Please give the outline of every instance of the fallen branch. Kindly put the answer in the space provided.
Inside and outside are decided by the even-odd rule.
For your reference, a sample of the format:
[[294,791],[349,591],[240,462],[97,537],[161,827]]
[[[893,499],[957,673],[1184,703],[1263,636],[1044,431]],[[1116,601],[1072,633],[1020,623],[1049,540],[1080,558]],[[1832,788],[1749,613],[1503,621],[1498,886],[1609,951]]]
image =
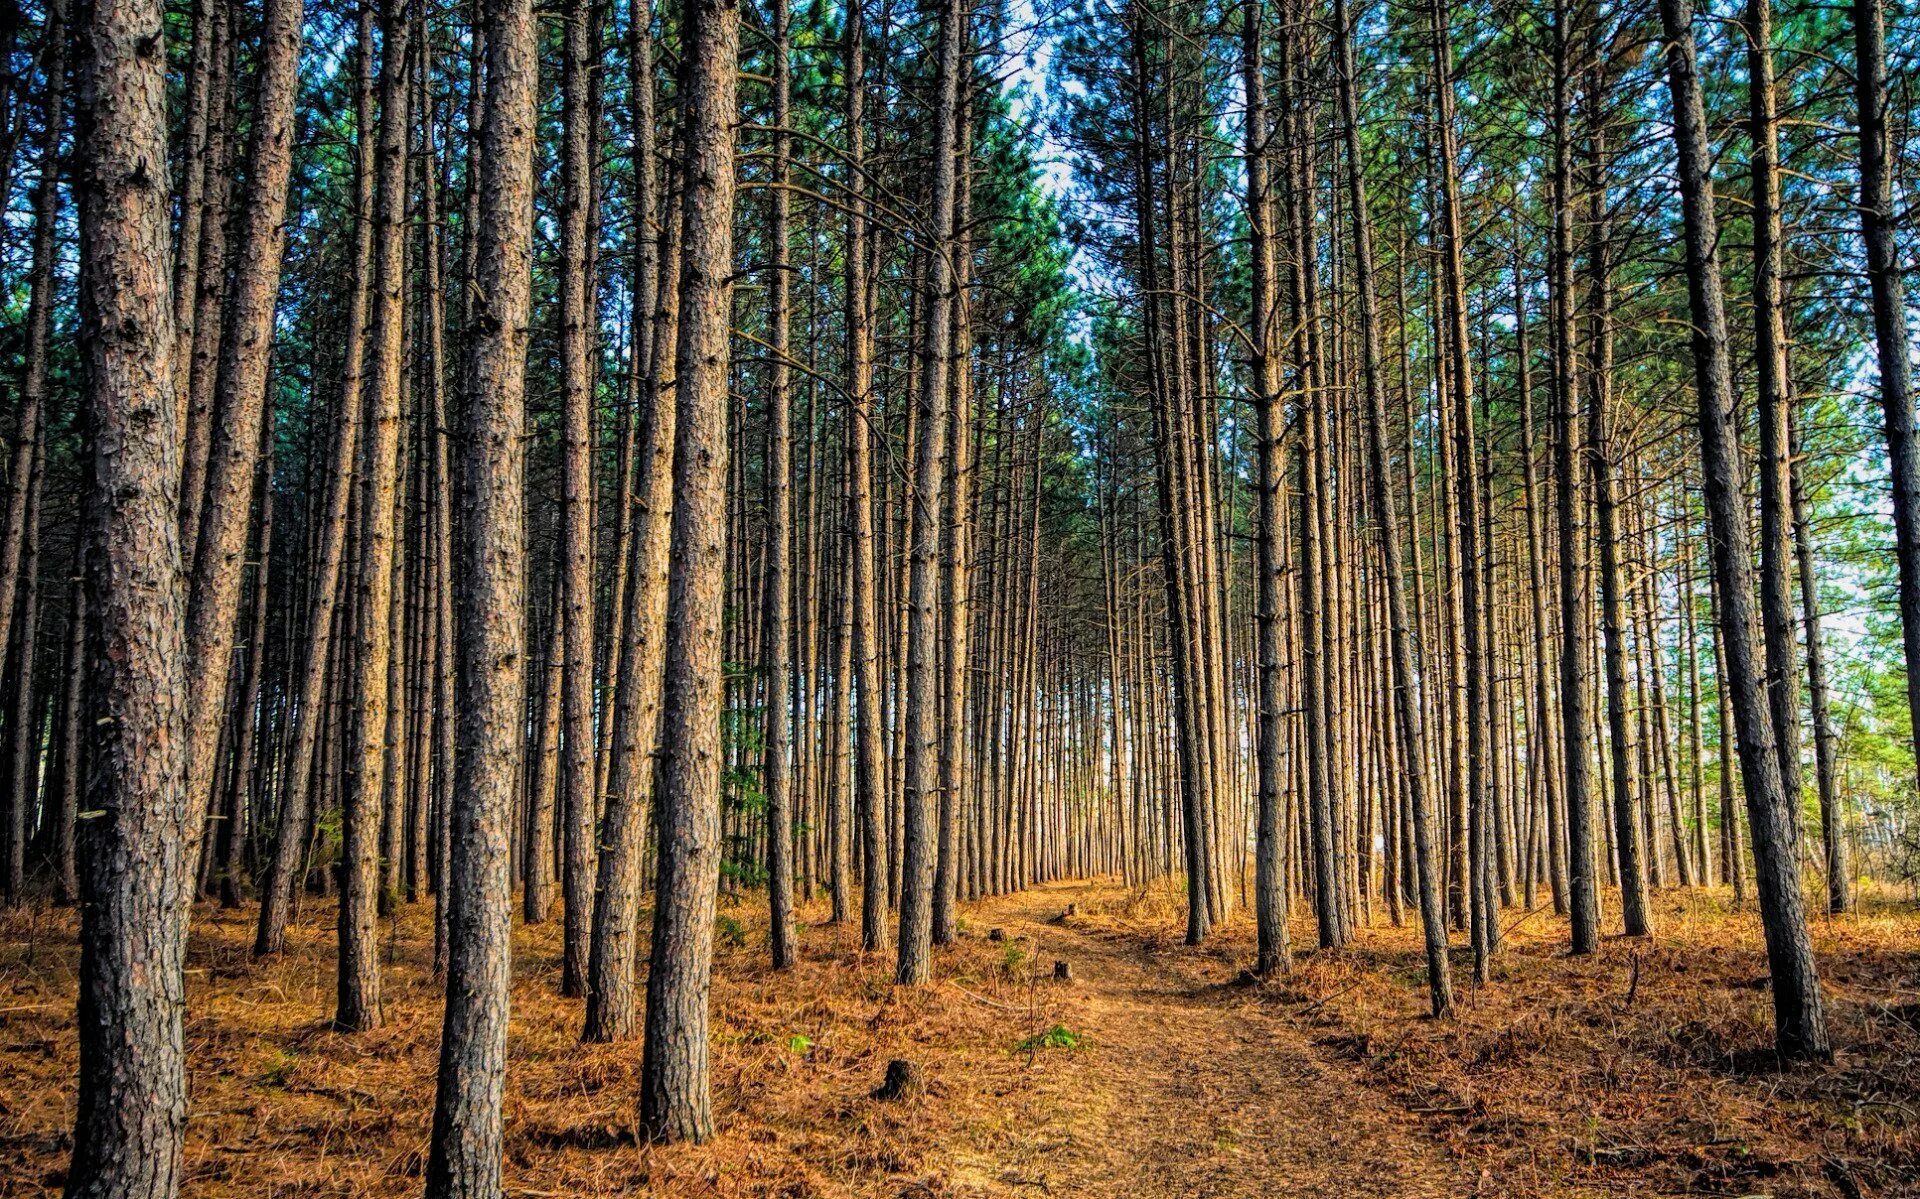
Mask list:
[[947,979],[950,986],[962,994],[983,1004],[1002,1010],[1018,1013],[1021,1009],[1017,1007],[992,1000],[970,991]]
[[1331,1001],[1355,990],[1366,983],[1368,979],[1362,978],[1342,989],[1326,996],[1302,1009],[1298,1014],[1303,1015],[1309,1014]]

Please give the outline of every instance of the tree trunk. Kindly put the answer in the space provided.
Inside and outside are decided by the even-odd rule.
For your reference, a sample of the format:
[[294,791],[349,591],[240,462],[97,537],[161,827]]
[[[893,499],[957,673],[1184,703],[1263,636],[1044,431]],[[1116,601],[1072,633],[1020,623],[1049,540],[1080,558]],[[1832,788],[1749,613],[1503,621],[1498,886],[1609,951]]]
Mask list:
[[1402,734],[1403,762],[1412,818],[1415,868],[1428,970],[1430,1011],[1438,1018],[1451,1012],[1452,997],[1445,917],[1435,865],[1428,797],[1418,748],[1425,740],[1417,632],[1409,622],[1405,595],[1403,551],[1386,445],[1386,422],[1373,261],[1371,222],[1356,109],[1352,33],[1345,0],[1334,0],[1333,20],[1338,60],[1337,97],[1347,159],[1347,196],[1353,228],[1354,280],[1358,291],[1369,477],[1384,578],[1395,715]]
[[[1591,273],[1591,333],[1587,349],[1590,375],[1587,404],[1588,476],[1594,499],[1595,531],[1599,554],[1603,654],[1607,699],[1607,745],[1610,752],[1614,834],[1624,930],[1629,937],[1650,934],[1643,844],[1635,800],[1632,732],[1629,725],[1625,598],[1620,548],[1622,539],[1615,488],[1618,466],[1610,426],[1613,348],[1610,249],[1607,215],[1605,137],[1601,127],[1588,131],[1593,159],[1589,201],[1589,269]],[[1600,70],[1593,70],[1591,90],[1600,93]]]
[[768,276],[769,344],[766,468],[767,541],[762,604],[762,655],[764,698],[763,784],[768,828],[767,865],[772,965],[783,970],[794,961],[793,877],[792,648],[793,569],[792,430],[790,369],[791,275],[789,268],[790,217],[788,128],[791,98],[789,14],[786,0],[772,0],[772,168],[768,238],[771,244]]
[[591,228],[595,115],[587,93],[598,41],[598,3],[574,6],[566,15],[564,34],[560,296],[563,484],[560,605],[554,616],[564,624],[561,672],[561,764],[562,888],[564,905],[562,995],[581,996],[588,990],[589,944],[594,907],[596,796],[593,686],[595,616],[594,611],[591,413],[597,308],[590,261],[598,230]]
[[1477,981],[1489,979],[1489,958],[1497,947],[1499,928],[1493,883],[1491,797],[1488,780],[1487,742],[1490,713],[1490,656],[1486,642],[1487,619],[1476,445],[1474,431],[1474,388],[1470,355],[1462,224],[1456,163],[1450,7],[1446,0],[1436,0],[1432,7],[1433,71],[1440,166],[1442,234],[1446,249],[1443,258],[1453,412],[1452,428],[1459,541],[1460,618],[1463,631],[1464,668],[1465,778],[1468,849],[1468,903]]
[[83,399],[92,472],[86,526],[89,603],[97,618],[90,643],[88,811],[107,814],[82,821],[78,1101],[65,1193],[72,1199],[171,1199],[180,1189],[187,1102],[184,1043],[185,957],[192,871],[185,751],[185,597],[181,588],[178,495],[181,447],[166,264],[168,243],[163,16],[158,0],[133,0],[89,7],[81,27],[76,192],[81,221],[80,303],[87,378]]
[[1568,0],[1556,2],[1553,34],[1555,154],[1552,203],[1554,220],[1552,277],[1555,371],[1555,482],[1559,530],[1561,760],[1566,804],[1572,953],[1593,953],[1599,945],[1599,882],[1594,856],[1588,667],[1588,624],[1582,582],[1586,559],[1582,504],[1576,476],[1578,388],[1574,363],[1576,329],[1572,237],[1571,25],[1574,15]]
[[905,985],[923,984],[929,978],[937,852],[935,807],[938,803],[938,639],[940,514],[945,486],[947,412],[954,291],[953,232],[957,187],[957,132],[963,53],[967,40],[965,0],[941,0],[931,155],[930,195],[925,217],[931,244],[925,259],[925,286],[920,316],[921,330],[913,486],[906,634],[902,875],[896,982]]
[[292,711],[293,730],[286,765],[288,778],[277,823],[274,852],[263,888],[253,956],[275,955],[283,949],[288,912],[306,858],[312,793],[321,768],[315,753],[323,721],[343,567],[360,446],[363,400],[363,359],[371,282],[372,208],[374,170],[372,124],[372,10],[363,6],[357,20],[356,90],[355,237],[335,435],[306,640],[308,649]]
[[887,862],[889,858],[880,673],[880,613],[877,594],[878,563],[872,498],[873,340],[870,285],[868,275],[869,238],[864,144],[865,98],[863,0],[850,0],[845,35],[845,116],[848,206],[844,259],[849,407],[846,438],[852,568],[852,651],[857,706],[854,766],[856,802],[861,823],[863,855],[862,950],[881,950],[887,941]]
[[677,412],[672,530],[659,779],[659,875],[648,983],[639,1124],[652,1139],[706,1141],[713,1132],[708,1073],[708,1005],[719,860],[721,645],[726,555],[726,513],[728,378],[735,177],[732,127],[737,117],[739,14],[736,0],[685,0],[682,16],[683,59],[679,121],[684,160],[675,400]]
[[656,768],[654,751],[660,723],[672,519],[676,412],[669,384],[675,373],[678,303],[677,202],[671,193],[658,241],[660,270],[654,296],[648,299],[651,345],[638,418],[641,452],[635,470],[633,530],[620,676],[616,683],[614,727],[600,857],[584,1040],[597,1041],[628,1040],[639,1027],[640,1013],[633,978],[638,930],[638,908],[649,803],[654,799]]
[[408,56],[413,23],[410,0],[390,0],[382,15],[381,118],[374,217],[374,285],[369,351],[371,362],[361,459],[360,553],[357,592],[358,617],[349,694],[354,705],[345,753],[339,963],[335,1025],[346,1031],[369,1031],[383,1024],[377,922],[381,891],[381,831],[386,778],[393,597],[405,294],[404,227],[410,89]]
[[1660,0],[1684,220],[1692,341],[1704,475],[1727,669],[1722,701],[1732,703],[1756,865],[1756,879],[1771,971],[1778,1051],[1784,1059],[1824,1058],[1830,1055],[1815,963],[1805,921],[1793,813],[1781,779],[1760,656],[1755,652],[1752,567],[1738,448],[1706,126],[1698,76],[1690,0]]
[[1860,213],[1890,472],[1909,711],[1914,736],[1920,739],[1920,441],[1916,441],[1904,280],[1898,254],[1886,101],[1888,76],[1884,0],[1854,0],[1852,11],[1856,53],[1854,68],[1860,144]]
[[1747,51],[1754,244],[1755,399],[1759,410],[1760,584],[1768,704],[1774,725],[1775,749],[1790,820],[1798,826],[1798,807],[1803,788],[1800,755],[1799,683],[1793,594],[1789,576],[1792,542],[1788,345],[1783,312],[1781,205],[1770,0],[1747,0],[1744,21]]
[[257,91],[249,145],[247,190],[241,207],[231,295],[221,326],[209,450],[205,463],[204,503],[198,490],[183,498],[183,508],[199,502],[199,522],[186,532],[193,549],[185,554],[192,571],[189,618],[190,799],[196,806],[189,847],[197,848],[204,823],[197,818],[210,798],[217,749],[228,708],[230,670],[253,499],[285,239],[285,217],[292,160],[303,9],[302,0],[268,0],[262,12]]
[[511,881],[509,858],[515,779],[521,755],[525,681],[524,576],[524,383],[531,269],[537,40],[530,0],[481,0],[487,48],[479,207],[465,395],[459,570],[460,695],[453,795],[446,894],[448,952],[446,998],[426,1184],[428,1199],[489,1199],[500,1194],[510,973]]
[[1284,528],[1279,519],[1286,474],[1277,329],[1279,315],[1273,223],[1275,214],[1269,172],[1270,138],[1264,63],[1263,3],[1250,3],[1244,16],[1243,81],[1248,104],[1244,147],[1251,263],[1252,311],[1250,316],[1258,441],[1257,660],[1257,804],[1255,908],[1257,931],[1256,971],[1262,975],[1291,969],[1287,897],[1282,854],[1282,799],[1285,728],[1280,610],[1284,581]]
[[970,681],[971,573],[973,509],[973,328],[968,290],[972,281],[973,235],[970,155],[972,147],[972,34],[963,28],[955,153],[956,164],[955,205],[950,252],[953,261],[948,416],[948,483],[943,518],[946,539],[939,583],[946,601],[941,605],[942,668],[939,747],[940,795],[936,824],[938,842],[931,937],[935,945],[950,944],[956,936],[963,806],[971,774],[965,723]]

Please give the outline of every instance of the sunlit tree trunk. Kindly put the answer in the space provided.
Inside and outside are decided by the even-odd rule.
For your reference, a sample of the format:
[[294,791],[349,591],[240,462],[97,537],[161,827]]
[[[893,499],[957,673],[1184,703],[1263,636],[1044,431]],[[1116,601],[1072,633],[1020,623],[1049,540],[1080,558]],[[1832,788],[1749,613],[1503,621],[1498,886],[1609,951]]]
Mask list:
[[1736,734],[1755,857],[1755,875],[1772,974],[1777,1049],[1784,1058],[1824,1058],[1830,1054],[1816,968],[1806,924],[1795,839],[1796,823],[1780,774],[1761,662],[1753,642],[1755,626],[1750,536],[1744,507],[1723,293],[1717,252],[1718,232],[1710,170],[1710,155],[1692,31],[1693,11],[1689,0],[1660,0],[1685,230],[1687,274],[1703,466],[1726,669],[1721,696],[1736,712]]

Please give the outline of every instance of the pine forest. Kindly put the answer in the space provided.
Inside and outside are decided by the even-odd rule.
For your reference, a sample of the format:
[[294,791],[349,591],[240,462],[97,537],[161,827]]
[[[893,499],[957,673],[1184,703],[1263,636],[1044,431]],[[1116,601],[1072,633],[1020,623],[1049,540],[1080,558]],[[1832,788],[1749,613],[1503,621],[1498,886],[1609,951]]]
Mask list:
[[1898,0],[0,0],[0,1198],[525,1197],[1920,1196],[1920,301],[1920,6]]

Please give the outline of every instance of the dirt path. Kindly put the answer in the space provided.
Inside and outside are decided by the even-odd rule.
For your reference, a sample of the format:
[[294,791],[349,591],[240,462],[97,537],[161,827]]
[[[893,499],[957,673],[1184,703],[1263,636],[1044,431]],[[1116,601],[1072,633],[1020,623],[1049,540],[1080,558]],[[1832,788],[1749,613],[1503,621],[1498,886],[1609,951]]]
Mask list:
[[1089,1039],[1081,1053],[1052,1052],[1038,1064],[1032,1093],[1013,1100],[1012,1109],[972,1147],[953,1146],[962,1160],[962,1178],[991,1192],[1085,1196],[1453,1196],[1473,1193],[1476,1179],[1414,1117],[1356,1079],[1349,1066],[1319,1051],[1276,1005],[1258,1003],[1248,988],[1233,985],[1231,961],[1124,930],[1095,931],[1058,918],[1090,889],[1075,884],[1048,887],[999,900],[972,914],[980,925],[1027,938],[1043,968],[1059,957],[1070,960],[1076,981],[1069,987],[1045,987],[1048,1016]]

